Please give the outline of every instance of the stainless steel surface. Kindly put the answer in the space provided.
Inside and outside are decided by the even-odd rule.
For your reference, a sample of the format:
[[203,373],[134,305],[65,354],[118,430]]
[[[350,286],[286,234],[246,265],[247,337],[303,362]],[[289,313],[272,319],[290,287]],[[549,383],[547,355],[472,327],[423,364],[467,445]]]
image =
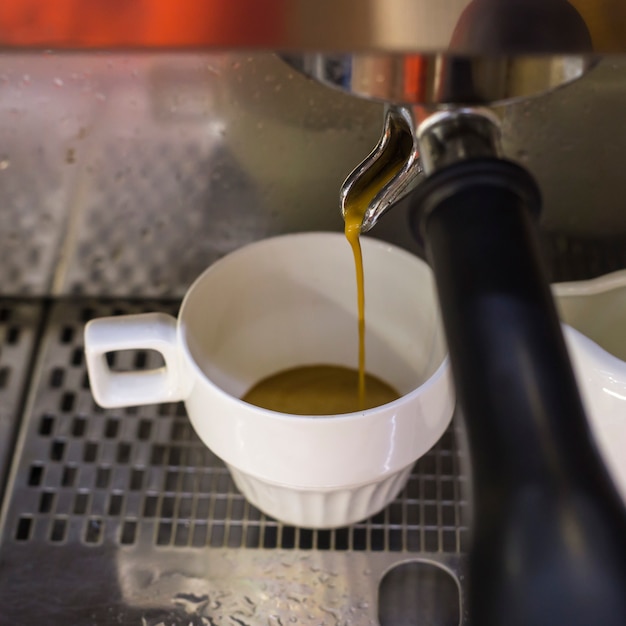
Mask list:
[[[50,0],[43,6],[36,0],[13,0],[0,8],[0,46],[11,49],[24,47],[53,48],[208,48],[223,47],[338,51],[345,50],[446,50],[474,54],[485,52],[556,52],[580,48],[584,42],[567,38],[562,32],[546,30],[546,23],[564,28],[568,22],[584,21],[591,32],[594,48],[597,52],[619,52],[625,50],[626,11],[621,0],[573,0],[570,4],[563,0],[526,0],[522,2],[451,0],[298,0],[267,0],[261,5],[255,0],[233,0],[227,3],[216,0],[170,0],[127,5],[122,3],[112,12],[108,0],[94,0],[90,2]],[[523,23],[523,30],[504,30],[504,34],[496,39],[485,37],[452,37],[457,29],[467,30],[466,24],[474,12],[479,12],[489,32]],[[580,18],[571,5],[580,12]]]
[[[466,460],[458,442],[458,424],[417,464],[405,490],[385,511],[353,527],[329,531],[313,531],[287,527],[263,515],[240,496],[223,464],[195,437],[181,404],[104,411],[95,406],[89,390],[82,352],[82,327],[93,316],[161,309],[174,313],[177,303],[73,301],[55,303],[48,316],[17,447],[0,524],[0,602],[4,621],[26,625],[43,616],[51,623],[94,624],[236,624],[323,623],[376,624],[377,585],[389,567],[407,560],[422,559],[439,564],[460,577],[467,531]],[[155,354],[119,352],[114,367],[154,366]]]
[[420,158],[424,174],[429,175],[440,169],[465,159],[501,156],[499,121],[495,115],[486,110],[461,108],[434,113],[421,122],[416,131],[420,152]]
[[0,230],[0,293],[115,295],[179,297],[209,262],[246,243],[272,234],[301,230],[335,230],[341,227],[337,198],[340,182],[376,141],[380,124],[380,109],[331,92],[295,73],[273,55],[222,55],[150,56],[0,56],[0,218],[6,227]]
[[[330,90],[296,73],[274,55],[34,55],[0,55],[0,294],[178,297],[210,262],[245,243],[280,232],[342,229],[338,196],[342,181],[370,152],[380,137],[384,106]],[[544,197],[543,230],[570,237],[570,247],[584,240],[626,237],[621,166],[626,137],[615,124],[622,112],[623,89],[626,82],[626,61],[604,62],[572,85],[529,102],[493,108],[501,119],[504,156],[523,162],[538,179]],[[417,252],[406,225],[405,206],[401,205],[379,220],[372,234]]]
[[446,54],[421,55],[368,53],[344,54],[309,53],[311,54],[285,56],[290,65],[325,85],[360,97],[401,104],[414,103],[428,105],[460,104],[464,105],[501,103],[540,94],[578,79],[595,63],[594,58],[574,55],[544,56],[484,57],[479,56],[457,57]]
[[574,239],[608,238],[612,239],[626,233],[626,199],[622,193],[623,155],[626,148],[626,133],[621,132],[621,118],[624,109],[620,104],[626,84],[626,59],[606,60],[579,81],[543,97],[528,101],[517,106],[496,108],[496,112],[502,117],[502,141],[505,155],[524,163],[537,179],[543,196],[542,226],[547,231],[570,235]]

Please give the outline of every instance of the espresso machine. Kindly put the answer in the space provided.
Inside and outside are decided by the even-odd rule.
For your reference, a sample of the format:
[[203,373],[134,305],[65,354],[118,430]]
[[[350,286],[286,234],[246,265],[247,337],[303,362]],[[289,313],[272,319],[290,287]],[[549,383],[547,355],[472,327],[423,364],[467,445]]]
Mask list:
[[[7,623],[142,624],[517,624],[626,624],[626,513],[591,439],[548,283],[586,278],[626,267],[626,221],[621,214],[621,93],[626,83],[626,7],[618,0],[485,0],[329,2],[163,2],[126,4],[15,0],[0,6],[0,194],[3,216],[0,322],[5,337],[0,356],[0,387],[5,399],[0,429],[2,508],[0,523],[0,615]],[[195,438],[180,405],[106,412],[94,405],[85,375],[81,341],[83,324],[94,316],[150,310],[175,312],[186,287],[210,262],[252,240],[296,230],[342,230],[341,205],[365,188],[374,189],[362,230],[426,257],[434,271],[462,416],[436,447],[418,462],[403,494],[384,512],[353,527],[322,532],[284,526],[254,510],[235,490],[222,464]],[[119,362],[154,368],[154,354],[119,354]]]

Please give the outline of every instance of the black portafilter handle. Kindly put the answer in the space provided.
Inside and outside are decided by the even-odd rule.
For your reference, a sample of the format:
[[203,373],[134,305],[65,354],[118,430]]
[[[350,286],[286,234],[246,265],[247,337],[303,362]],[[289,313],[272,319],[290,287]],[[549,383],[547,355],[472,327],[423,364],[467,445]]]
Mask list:
[[540,196],[532,176],[518,165],[496,158],[479,158],[444,166],[425,180],[412,195],[412,229],[423,241],[434,273],[458,397],[466,419],[474,481],[474,522],[468,566],[468,609],[471,623],[477,626],[626,626],[626,511],[592,439],[546,276],[542,268],[534,222],[539,210]]

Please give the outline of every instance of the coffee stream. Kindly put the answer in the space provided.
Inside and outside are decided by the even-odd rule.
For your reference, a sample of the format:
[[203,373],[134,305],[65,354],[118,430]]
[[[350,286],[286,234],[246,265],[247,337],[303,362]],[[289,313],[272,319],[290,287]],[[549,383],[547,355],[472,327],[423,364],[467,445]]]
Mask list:
[[353,251],[355,266],[357,291],[358,325],[359,344],[358,359],[359,376],[358,381],[358,395],[360,408],[365,408],[366,386],[365,351],[365,294],[363,261],[360,240],[360,234],[365,214],[372,201],[384,186],[394,178],[403,165],[402,160],[389,164],[387,168],[379,172],[361,189],[356,190],[346,201],[344,209],[345,235]]
[[357,293],[358,327],[358,400],[360,409],[365,408],[366,382],[365,357],[365,308],[364,277],[362,253],[360,242],[360,231],[365,208],[361,211],[363,204],[357,203],[354,208],[346,212],[345,219],[345,235],[351,247],[354,256],[356,277]]
[[329,415],[355,412],[379,406],[398,398],[399,394],[391,386],[366,372],[365,361],[365,295],[363,261],[360,240],[361,229],[366,210],[376,195],[397,173],[402,166],[402,160],[380,172],[360,189],[356,191],[346,203],[344,212],[345,235],[354,254],[357,291],[358,325],[358,371],[350,368],[327,365],[313,365],[294,368],[277,373],[264,379],[255,385],[242,399],[251,404],[264,408],[289,414],[304,415]]

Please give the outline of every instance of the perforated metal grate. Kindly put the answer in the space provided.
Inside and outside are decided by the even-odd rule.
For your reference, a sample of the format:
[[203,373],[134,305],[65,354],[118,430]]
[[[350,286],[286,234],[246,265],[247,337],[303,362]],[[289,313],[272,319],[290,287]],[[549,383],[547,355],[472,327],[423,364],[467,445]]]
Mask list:
[[5,472],[8,466],[8,454],[13,444],[16,429],[19,423],[19,415],[20,405],[27,381],[27,377],[38,328],[41,320],[42,306],[37,303],[7,299],[0,299],[0,494],[5,484]]
[[626,268],[626,242],[623,235],[599,239],[593,238],[568,237],[563,235],[554,234],[542,236],[542,246],[545,260],[548,267],[551,282],[558,282],[584,280],[596,277]]
[[[464,486],[456,427],[449,430],[434,448],[418,462],[406,487],[396,501],[379,514],[352,527],[329,531],[313,531],[285,526],[259,512],[240,495],[222,462],[198,440],[180,403],[104,411],[93,403],[83,358],[82,332],[84,324],[90,317],[155,309],[175,314],[176,304],[122,302],[113,304],[94,303],[83,306],[61,302],[53,309],[44,339],[40,376],[26,423],[26,433],[11,493],[3,540],[10,542],[78,543],[94,546],[102,544],[192,547],[268,548],[355,551],[399,551],[462,554],[466,535]],[[157,353],[124,352],[115,355],[112,367],[156,367]]]

